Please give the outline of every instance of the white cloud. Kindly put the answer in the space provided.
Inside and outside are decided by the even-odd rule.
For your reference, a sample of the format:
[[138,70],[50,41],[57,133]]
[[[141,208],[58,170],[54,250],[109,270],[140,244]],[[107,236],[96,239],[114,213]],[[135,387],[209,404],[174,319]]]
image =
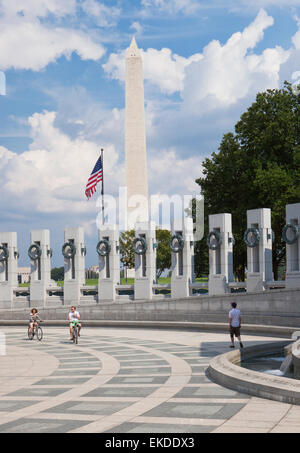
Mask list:
[[[1,210],[10,221],[16,212],[24,222],[31,222],[31,228],[51,228],[51,231],[61,229],[67,225],[81,225],[85,227],[85,232],[94,242],[96,235],[96,218],[101,208],[101,203],[95,203],[100,195],[100,187],[90,203],[86,201],[84,193],[85,185],[92,169],[99,155],[99,141],[95,142],[79,136],[73,139],[61,131],[55,124],[57,113],[45,111],[41,113],[36,113],[28,119],[31,133],[32,142],[28,150],[20,154],[13,153],[4,147],[0,147],[0,169],[2,185],[2,194],[0,202]],[[148,179],[151,194],[183,195],[188,194],[192,195],[199,191],[194,179],[201,175],[201,160],[195,156],[182,159],[175,148],[157,150],[150,147],[148,151]],[[124,184],[124,158],[120,158],[112,139],[111,143],[105,145],[104,164],[105,194],[117,196],[119,187]],[[111,116],[111,124],[105,124],[104,129],[111,129],[110,136],[120,120],[120,114],[115,110]],[[61,241],[55,233],[52,243],[56,244]]]
[[149,10],[157,9],[161,11],[165,12],[169,14],[174,14],[180,12],[186,14],[192,14],[199,9],[201,5],[197,1],[193,0],[142,0],[141,4],[145,7],[146,11]]
[[295,19],[297,23],[298,27],[298,30],[292,38],[292,42],[294,46],[297,50],[300,49],[300,20],[296,15]]
[[[199,54],[194,54],[188,59],[172,53],[171,49],[165,48],[158,50],[150,48],[145,51],[141,50],[142,60],[143,58],[144,79],[150,81],[153,85],[158,86],[163,93],[172,94],[183,89],[185,73],[185,68],[193,62],[201,60],[202,56]],[[121,54],[111,54],[106,64],[103,65],[104,70],[113,78],[123,81],[125,80],[125,50]]]
[[[2,205],[13,205],[22,211],[24,210],[24,200],[30,200],[31,205],[34,212],[48,213],[73,211],[71,213],[88,212],[94,209],[94,204],[86,204],[84,192],[86,183],[94,165],[99,156],[99,144],[80,138],[72,139],[61,131],[54,125],[56,113],[46,111],[42,113],[36,113],[29,118],[29,123],[31,130],[31,137],[33,141],[28,150],[19,155],[8,150],[4,147],[0,147],[2,190]],[[118,155],[113,144],[107,144],[105,150],[109,158],[105,162],[105,171],[108,181],[108,190],[113,189],[116,184],[118,185],[119,176],[122,172],[118,165]]]
[[[199,0],[194,5],[193,14],[198,10],[201,14],[203,11],[212,10],[225,9],[230,12],[246,13],[247,14],[259,11],[262,8],[283,8],[290,10],[299,6],[300,6],[300,0],[229,0]],[[164,7],[164,11],[177,12],[178,8],[176,10],[176,3],[184,5],[184,4],[195,3],[190,1],[174,2],[173,9],[172,8],[172,0],[154,0],[154,5],[152,0],[144,0],[144,3],[146,11],[150,10],[151,5],[161,9]]]
[[5,74],[1,71],[0,72],[0,95],[6,95],[6,78]]
[[178,194],[179,195],[192,195],[198,191],[198,186],[195,182],[195,179],[200,177],[202,171],[201,160],[196,156],[185,158],[181,158],[178,154],[176,149],[173,148],[169,149],[163,149],[156,153],[151,155],[151,160],[148,156],[148,182],[151,194],[156,194],[156,193],[172,195]]
[[134,30],[136,33],[136,34],[140,35],[141,34],[143,30],[143,26],[137,21],[133,22],[130,26],[130,29]]
[[[265,30],[273,25],[274,20],[262,9],[253,21],[243,30],[234,34],[224,43],[214,40],[198,53],[186,58],[173,54],[170,49],[149,49],[141,51],[144,69],[146,106],[147,142],[152,147],[148,149],[148,161],[151,167],[157,150],[163,150],[164,161],[158,159],[153,182],[149,187],[155,187],[162,193],[168,185],[170,180],[165,169],[184,167],[183,175],[189,175],[190,182],[182,182],[178,174],[174,178],[174,187],[178,181],[186,188],[195,186],[194,179],[200,176],[201,170],[199,166],[204,158],[217,149],[223,134],[233,129],[241,114],[255,99],[257,92],[272,88],[280,88],[282,81],[281,70],[291,58],[291,49],[286,50],[279,46],[259,51],[255,50],[263,39]],[[110,77],[124,81],[125,51],[119,54],[111,54],[107,62],[103,67]],[[159,87],[162,93],[167,94],[180,93],[182,102],[149,90],[149,84]]]
[[64,0],[63,2],[60,0],[12,0],[0,0],[0,13],[8,18],[12,19],[17,16],[36,17],[45,17],[49,14],[52,14],[58,17],[62,17],[69,14],[73,15],[76,11],[76,0]]
[[249,0],[230,0],[226,2],[222,1],[220,2],[228,8],[228,7],[233,10],[237,10],[239,11],[243,9],[252,10],[263,8],[273,7],[284,8],[291,8],[295,7],[300,6],[300,0],[251,0],[249,3]]
[[74,51],[83,59],[88,59],[97,60],[103,56],[105,52],[104,48],[100,43],[95,41],[88,33],[77,29],[59,26],[55,26],[55,21],[48,22],[46,18],[50,13],[55,17],[60,17],[70,14],[75,14],[76,6],[76,0],[67,0],[65,3],[58,0],[29,0],[26,3],[19,0],[12,2],[5,0],[0,1],[0,68],[3,70],[10,68],[21,69],[28,69],[39,71],[62,56],[70,57]]
[[[172,53],[171,49],[165,48],[158,50],[149,48],[145,51],[141,50],[141,54],[143,59],[144,75],[145,80],[160,88],[161,92],[168,94],[180,92],[184,98],[185,104],[194,105],[196,109],[198,104],[204,100],[210,98],[213,105],[220,103],[228,105],[254,92],[268,88],[278,88],[280,66],[289,59],[290,53],[279,46],[265,50],[260,54],[255,54],[254,50],[257,44],[263,39],[265,30],[273,25],[274,19],[261,9],[254,21],[241,32],[234,33],[223,46],[218,40],[211,41],[203,50],[202,54],[198,53],[186,58]],[[125,51],[119,54],[112,53],[103,68],[112,78],[124,81],[125,75]],[[294,36],[295,45],[300,45],[300,32]]]
[[205,101],[205,106],[230,105],[251,94],[269,88],[277,88],[279,83],[279,74],[280,66],[289,58],[290,52],[278,46],[263,51],[260,55],[253,52],[254,47],[263,39],[265,29],[273,25],[273,18],[267,15],[265,11],[261,10],[254,21],[241,32],[234,33],[223,46],[216,40],[209,43],[203,50],[203,59],[186,68],[185,88],[182,95],[186,104],[193,106]]
[[104,4],[94,0],[86,0],[80,5],[85,13],[91,16],[95,19],[97,24],[102,27],[110,27],[114,25],[119,18],[121,13],[120,9],[116,7],[108,7]]
[[164,48],[159,51],[155,49],[149,49],[145,52],[142,52],[145,77],[145,79],[151,81],[152,84],[159,86],[162,92],[165,93],[171,94],[177,91],[181,91],[184,87],[185,69],[193,62],[201,61],[202,57],[200,54],[195,54],[188,59],[172,53],[170,49]]

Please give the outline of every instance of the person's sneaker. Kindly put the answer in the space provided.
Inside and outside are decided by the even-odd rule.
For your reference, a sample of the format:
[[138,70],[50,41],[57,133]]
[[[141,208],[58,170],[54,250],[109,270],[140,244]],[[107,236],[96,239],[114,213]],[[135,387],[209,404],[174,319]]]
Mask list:
[[243,348],[243,343],[241,342],[239,343],[241,348]]
[[230,345],[230,348],[234,348],[235,346],[234,345]]

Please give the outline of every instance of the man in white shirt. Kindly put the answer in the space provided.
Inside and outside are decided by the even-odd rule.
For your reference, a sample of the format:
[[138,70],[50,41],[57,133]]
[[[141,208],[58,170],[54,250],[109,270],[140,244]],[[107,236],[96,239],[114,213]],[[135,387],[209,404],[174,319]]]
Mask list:
[[243,348],[243,344],[241,340],[240,332],[241,324],[241,314],[240,310],[236,308],[237,304],[235,302],[231,303],[232,308],[229,313],[229,323],[230,333],[231,343],[230,347],[232,348],[236,347],[234,345],[234,336],[236,336],[239,342],[241,348]]
[[74,306],[72,306],[68,316],[68,318],[70,325],[70,340],[74,339],[73,338],[73,324],[76,323],[77,323],[78,327],[78,336],[80,336],[81,324],[80,322],[79,324],[80,316],[80,315],[78,311],[76,311],[76,307]]

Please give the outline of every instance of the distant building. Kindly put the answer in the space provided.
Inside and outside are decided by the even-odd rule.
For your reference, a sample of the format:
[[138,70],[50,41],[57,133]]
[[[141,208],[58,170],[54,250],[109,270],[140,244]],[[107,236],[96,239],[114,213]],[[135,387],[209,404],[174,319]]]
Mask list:
[[99,276],[99,267],[98,265],[94,265],[85,270],[85,273],[86,279],[98,278]]
[[18,270],[18,283],[20,284],[25,283],[29,283],[30,281],[31,268],[29,267],[19,267]]

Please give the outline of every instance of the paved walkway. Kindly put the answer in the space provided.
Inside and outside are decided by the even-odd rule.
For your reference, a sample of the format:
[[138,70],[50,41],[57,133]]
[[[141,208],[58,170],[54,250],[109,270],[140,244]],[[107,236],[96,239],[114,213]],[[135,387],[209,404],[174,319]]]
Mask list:
[[[83,433],[87,432],[128,433],[277,432],[300,432],[300,407],[252,397],[229,390],[211,382],[204,374],[211,358],[229,350],[228,335],[199,332],[147,329],[85,328],[77,346],[68,341],[68,328],[44,327],[44,338],[41,342],[28,340],[26,328],[2,327],[0,333],[5,333],[8,353],[0,358],[0,433],[15,432],[58,432]],[[245,345],[277,340],[273,338],[243,336]]]

